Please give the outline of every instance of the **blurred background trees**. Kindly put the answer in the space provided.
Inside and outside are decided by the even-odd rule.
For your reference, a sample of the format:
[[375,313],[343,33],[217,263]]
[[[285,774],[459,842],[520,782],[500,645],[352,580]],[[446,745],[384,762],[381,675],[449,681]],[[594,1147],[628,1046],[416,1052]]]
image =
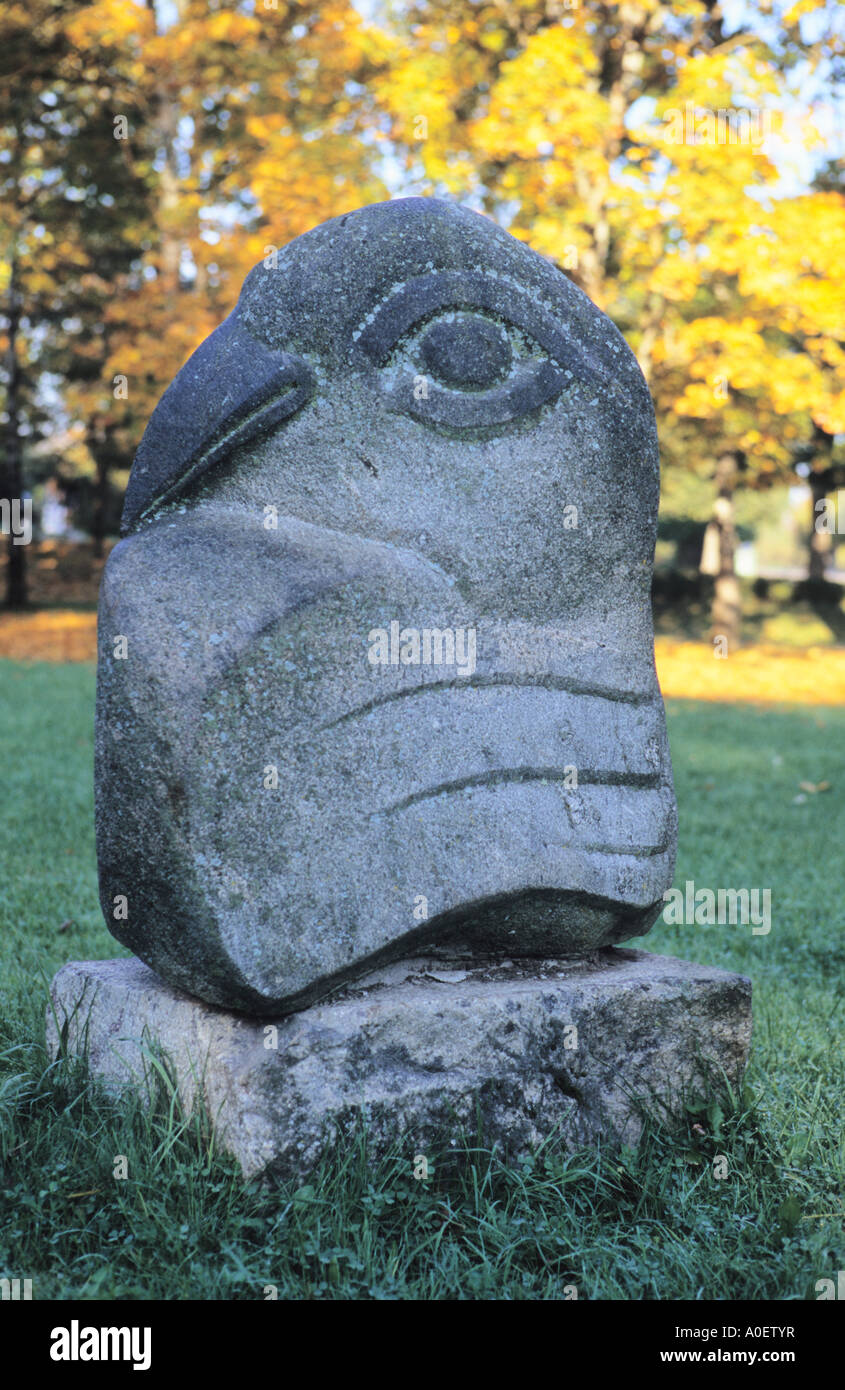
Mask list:
[[[4,451],[1,496],[18,496],[51,475],[76,488],[75,518],[99,547],[115,525],[132,455],[155,402],[187,356],[233,306],[244,274],[255,262],[317,222],[381,198],[417,192],[455,198],[485,213],[552,260],[615,320],[636,352],[655,399],[665,473],[663,531],[713,588],[712,631],[735,645],[742,613],[735,561],[746,513],[792,485],[804,485],[805,577],[822,588],[836,554],[838,530],[816,525],[845,479],[845,189],[840,141],[845,40],[841,8],[829,4],[693,0],[607,4],[586,0],[407,0],[353,5],[347,1],[103,0],[32,0],[0,14],[0,183],[0,318]],[[10,544],[6,600],[23,603],[24,547]]]

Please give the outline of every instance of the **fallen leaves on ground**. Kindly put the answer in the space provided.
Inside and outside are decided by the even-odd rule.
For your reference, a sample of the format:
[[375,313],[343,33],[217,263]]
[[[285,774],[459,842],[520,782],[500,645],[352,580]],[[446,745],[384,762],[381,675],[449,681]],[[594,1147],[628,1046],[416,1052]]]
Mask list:
[[[845,647],[780,648],[769,646],[751,646],[740,649],[724,658],[715,657],[712,647],[705,643],[681,642],[659,637],[656,642],[657,669],[663,696],[735,703],[833,705],[845,704]],[[819,783],[814,790],[827,789]]]
[[12,612],[0,613],[0,658],[22,661],[72,662],[95,661],[97,653],[97,616],[95,612],[82,612],[71,610],[43,610],[30,612]]

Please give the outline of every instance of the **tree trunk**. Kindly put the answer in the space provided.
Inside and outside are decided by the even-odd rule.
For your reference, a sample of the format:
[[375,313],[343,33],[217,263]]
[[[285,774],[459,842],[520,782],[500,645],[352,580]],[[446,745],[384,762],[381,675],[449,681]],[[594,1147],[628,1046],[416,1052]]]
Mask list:
[[[19,337],[21,309],[17,261],[13,258],[10,267],[7,318],[8,345],[6,355],[6,371],[7,379],[5,404],[7,419],[5,431],[5,464],[0,485],[0,499],[8,499],[11,508],[17,498],[22,506],[23,489],[22,444],[20,429],[20,401],[21,369],[19,353]],[[26,547],[14,533],[11,517],[7,545],[8,557],[7,570],[6,603],[9,608],[18,609],[25,607],[27,597],[26,570]]]
[[734,496],[739,470],[739,456],[734,452],[728,452],[718,459],[715,477],[717,492],[712,518],[706,535],[701,567],[704,573],[713,573],[715,580],[711,616],[711,641],[723,644],[722,655],[727,655],[739,645],[741,626],[741,591],[735,568],[737,540],[734,517]]
[[102,558],[104,551],[104,544],[108,491],[109,471],[106,450],[102,448],[95,454],[96,470],[95,496],[92,520],[92,531],[93,553],[96,558]]
[[[154,140],[162,161],[158,187],[158,209],[157,228],[159,236],[159,258],[157,269],[159,280],[168,295],[174,295],[180,288],[180,267],[182,252],[182,239],[178,231],[180,200],[180,174],[176,146],[179,129],[179,107],[171,85],[164,83],[157,89],[154,119]],[[164,33],[161,16],[154,0],[147,0],[154,16],[156,31],[160,35]],[[174,8],[179,19],[183,19],[185,8],[184,0],[175,0]]]
[[830,555],[829,534],[816,529],[816,523],[819,519],[820,513],[817,509],[817,503],[823,502],[827,494],[827,487],[825,475],[812,471],[809,477],[812,499],[812,518],[808,541],[808,569],[807,576],[810,583],[822,583],[825,579]]
[[831,537],[828,531],[816,528],[824,509],[817,510],[817,504],[823,503],[832,486],[832,475],[831,458],[833,443],[833,437],[817,427],[814,431],[815,457],[808,479],[812,500],[812,515],[808,539],[808,582],[821,583],[825,581],[831,554]]

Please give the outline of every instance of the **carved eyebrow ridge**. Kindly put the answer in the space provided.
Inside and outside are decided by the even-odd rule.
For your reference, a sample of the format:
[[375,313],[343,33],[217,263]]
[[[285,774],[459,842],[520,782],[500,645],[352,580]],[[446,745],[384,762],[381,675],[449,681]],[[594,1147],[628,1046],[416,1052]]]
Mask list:
[[426,274],[411,279],[381,302],[354,336],[358,346],[375,365],[383,366],[397,342],[414,324],[441,309],[485,309],[502,318],[510,318],[514,326],[531,334],[558,364],[581,376],[586,373],[606,385],[610,377],[592,355],[568,336],[550,313],[512,282],[479,271],[451,270]]

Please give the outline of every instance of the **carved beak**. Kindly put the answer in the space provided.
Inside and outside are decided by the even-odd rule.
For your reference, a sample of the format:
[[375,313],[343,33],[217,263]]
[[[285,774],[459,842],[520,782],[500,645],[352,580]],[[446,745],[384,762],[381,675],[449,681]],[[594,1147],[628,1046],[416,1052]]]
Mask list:
[[225,459],[234,449],[270,431],[301,408],[313,395],[314,379],[309,363],[294,354],[270,349],[246,330],[236,308],[187,361],[159,402],[144,433],[132,469],[121,522],[122,534],[129,533],[146,514],[177,496],[214,465]]

